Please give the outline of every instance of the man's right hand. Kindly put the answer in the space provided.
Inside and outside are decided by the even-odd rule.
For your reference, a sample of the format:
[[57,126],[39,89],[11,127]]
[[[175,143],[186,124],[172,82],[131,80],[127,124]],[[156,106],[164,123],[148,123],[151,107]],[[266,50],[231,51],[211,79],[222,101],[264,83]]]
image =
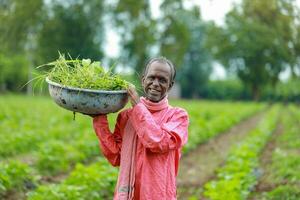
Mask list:
[[127,90],[127,91],[129,95],[130,101],[132,106],[134,106],[139,103],[139,101],[140,99],[138,94],[136,90],[134,85],[130,84]]

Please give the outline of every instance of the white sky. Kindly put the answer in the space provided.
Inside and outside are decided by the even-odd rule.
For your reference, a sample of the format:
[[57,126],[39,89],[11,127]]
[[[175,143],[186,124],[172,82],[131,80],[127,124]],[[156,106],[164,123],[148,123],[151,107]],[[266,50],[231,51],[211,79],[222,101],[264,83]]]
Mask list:
[[[224,21],[225,14],[232,8],[233,4],[241,2],[241,0],[185,0],[184,5],[188,7],[194,4],[199,6],[201,11],[202,18],[205,20],[211,20],[215,21],[219,25],[223,25]],[[118,44],[120,39],[116,33],[111,29],[113,28],[108,28],[106,40],[105,51],[107,56],[112,57],[116,57],[119,53],[120,49]],[[226,73],[221,64],[215,63],[213,67],[213,72],[210,78],[213,79],[223,79],[226,77]],[[150,0],[151,9],[154,17],[159,17],[159,5],[161,4],[161,0]],[[281,73],[281,79],[285,79],[289,76],[289,72]],[[300,0],[297,0],[297,4],[298,4],[300,8]]]

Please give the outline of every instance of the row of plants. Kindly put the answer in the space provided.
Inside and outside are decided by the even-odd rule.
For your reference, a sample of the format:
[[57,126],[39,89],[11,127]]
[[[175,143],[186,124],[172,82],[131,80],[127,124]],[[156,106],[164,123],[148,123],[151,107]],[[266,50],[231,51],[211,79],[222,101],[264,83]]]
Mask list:
[[30,97],[17,96],[12,96],[0,97],[0,105],[1,109],[0,118],[0,158],[5,158],[18,155],[19,154],[38,150],[41,143],[46,143],[52,140],[70,141],[75,140],[79,137],[81,137],[83,131],[91,130],[91,125],[80,119],[75,122],[72,119],[72,113],[59,108],[47,98],[39,97],[34,98]]
[[[26,156],[30,156],[32,160],[30,164],[18,162],[14,157],[10,159],[0,162],[0,166],[6,166],[2,168],[3,174],[10,174],[9,170],[15,171],[14,167],[16,166],[15,162],[19,163],[23,170],[18,170],[16,176],[0,176],[0,182],[4,182],[6,186],[1,188],[2,193],[8,192],[13,189],[15,191],[23,191],[19,189],[26,189],[26,184],[34,185],[35,186],[41,184],[40,180],[44,177],[55,176],[59,174],[66,173],[73,169],[74,165],[77,163],[85,163],[89,162],[95,158],[95,157],[100,156],[98,141],[95,134],[87,132],[87,133],[82,135],[82,137],[75,141],[68,143],[58,140],[52,140],[46,143],[42,143],[39,147],[40,150]],[[31,179],[24,181],[24,177],[35,177],[35,182]],[[11,184],[14,187],[10,187]]]
[[[26,148],[16,150],[11,154],[14,156],[19,154],[28,152],[27,154],[32,157],[34,161],[30,166],[23,164],[24,169],[24,175],[20,175],[12,178],[15,180],[9,180],[13,177],[5,179],[11,181],[15,181],[19,188],[25,188],[24,184],[29,183],[35,186],[41,184],[40,179],[43,176],[55,176],[62,173],[68,173],[78,163],[85,163],[91,160],[100,154],[97,139],[92,129],[91,119],[87,117],[77,117],[75,123],[72,119],[70,112],[64,112],[60,108],[55,109],[50,106],[48,99],[43,98],[31,99],[26,99],[26,106],[21,107],[17,97],[16,100],[10,102],[10,108],[5,110],[5,112],[0,114],[5,120],[0,122],[3,129],[8,122],[14,124],[19,121],[27,125],[16,128],[22,132],[26,132],[27,129],[32,131],[32,136],[26,135],[28,138],[22,138],[19,140],[9,140],[6,145],[11,145],[13,151],[17,147],[23,147],[22,139],[28,139],[26,142]],[[189,102],[184,103],[183,107],[187,109],[190,114],[191,126],[195,126],[189,130],[197,129],[196,125],[198,126],[198,131],[195,132],[194,137],[188,140],[192,142],[204,132],[210,129],[202,129],[203,132],[199,131],[199,127],[203,125],[214,128],[217,124],[221,127],[230,126],[227,118],[234,116],[234,111],[239,113],[245,116],[262,108],[262,104],[238,103],[236,109],[232,109],[232,103],[206,102],[200,102],[198,101],[193,104]],[[8,165],[16,159],[15,157],[9,157],[10,153],[5,155],[6,161],[0,163],[3,165]],[[27,172],[31,172],[31,177],[37,177],[35,183],[31,180],[24,182],[22,177],[27,176]],[[109,115],[110,128],[114,123],[115,115]],[[235,118],[231,118],[231,124],[236,123],[241,119]],[[30,107],[34,104],[37,108],[33,113]],[[196,124],[198,118],[202,119],[203,124]],[[8,135],[7,130],[3,130],[0,135]],[[10,187],[4,187],[3,192],[13,189]],[[171,104],[179,105],[183,102],[171,102]],[[10,134],[12,139],[19,134]],[[15,113],[7,113],[15,110],[19,111]],[[43,138],[38,140],[33,139],[39,137]],[[218,129],[213,131],[217,134]],[[107,166],[108,170],[113,167]],[[224,118],[220,116],[227,114]],[[6,141],[6,136],[2,138]],[[30,120],[34,121],[31,125]],[[43,111],[43,115],[39,112]],[[25,123],[21,121],[25,119]],[[2,103],[5,101],[2,98]],[[16,109],[11,109],[13,106]]]
[[[4,195],[6,193],[10,191],[20,192],[32,189],[41,183],[41,179],[44,177],[55,176],[59,174],[66,173],[71,170],[76,163],[87,162],[100,155],[97,138],[93,133],[90,137],[84,136],[79,140],[75,142],[68,144],[61,141],[52,141],[42,145],[39,151],[35,152],[30,155],[34,161],[33,163],[29,164],[18,161],[14,159],[9,159],[0,162],[0,194]],[[28,185],[33,187],[27,187]]]
[[[4,159],[23,154],[40,151],[43,147],[48,146],[47,143],[54,143],[58,141],[69,143],[76,141],[82,140],[82,135],[92,135],[95,139],[93,132],[92,125],[92,121],[90,117],[81,115],[77,116],[76,121],[74,121],[72,112],[67,111],[56,106],[49,98],[41,97],[28,97],[12,95],[13,96],[5,96],[0,98],[0,105],[1,109],[0,116],[0,158]],[[111,126],[114,123],[115,113],[109,117]]]
[[[85,117],[77,117],[76,122],[72,121],[71,113],[59,108],[54,108],[55,105],[50,103],[48,99],[42,98],[37,98],[33,100],[32,98],[23,98],[21,104],[21,98],[15,98],[13,102],[9,97],[0,100],[0,104],[5,108],[0,114],[3,119],[0,124],[0,157],[4,158],[18,155],[19,154],[37,151],[40,149],[51,149],[48,144],[54,143],[59,140],[69,142],[81,140],[82,132],[92,132],[90,120]],[[211,103],[206,102],[202,102],[198,105],[195,104],[191,107],[186,105],[187,109],[190,114],[191,123],[189,132],[193,142],[189,142],[183,151],[191,149],[204,142],[218,133],[227,129],[247,116],[251,115],[263,106],[260,104],[240,103],[235,104],[235,109],[231,108],[232,103],[219,103],[215,102]],[[34,106],[37,107],[33,113],[31,109]],[[112,125],[115,120],[109,120]],[[110,119],[116,118],[110,115]],[[3,105],[7,102],[8,106]],[[201,109],[198,113],[198,107]],[[42,113],[48,113],[43,115]]]
[[233,107],[233,102],[221,103],[214,102],[216,103],[205,104],[203,101],[202,105],[198,105],[199,109],[191,108],[187,107],[188,112],[190,116],[189,137],[189,142],[184,146],[183,151],[187,152],[195,148],[200,144],[205,142],[219,134],[227,130],[244,119],[252,115],[265,108],[266,106],[265,104],[236,102]]
[[[47,186],[41,186],[39,187],[43,189],[38,189],[36,194],[34,191],[35,196],[34,197],[38,199],[43,197],[39,195],[44,195],[45,193],[49,193],[44,191],[46,187],[48,192],[49,191],[57,191],[56,193],[52,195],[54,200],[55,199],[62,199],[67,198],[72,199],[73,197],[71,197],[67,194],[73,194],[74,192],[74,188],[72,187],[65,187],[65,184],[62,184],[62,186],[53,186],[55,185]],[[207,119],[207,123],[214,122],[215,122],[214,119],[217,118],[218,114],[222,114],[223,113],[213,114],[211,113],[216,113],[216,111],[211,109],[211,107],[208,107],[210,108],[206,110],[207,112],[201,111],[203,112],[199,112],[204,116],[202,117]],[[246,117],[246,111],[247,111],[249,116],[250,110],[254,113],[256,107],[256,111],[262,108],[262,106],[260,106],[256,105],[247,109],[245,105],[241,106],[236,107],[241,111],[241,114],[244,110],[244,114]],[[112,167],[110,165],[106,165],[106,168],[102,169],[104,170],[111,170]],[[191,119],[195,119],[197,117],[193,114],[199,114],[197,113],[191,113]],[[238,122],[238,118],[235,118],[236,122]],[[86,199],[86,198],[82,196],[79,197],[81,198]],[[221,107],[224,109],[226,106]],[[49,197],[50,200],[53,198],[51,196],[51,198]],[[114,177],[114,180],[116,180],[116,177]],[[94,192],[92,189],[90,192]],[[98,195],[97,198],[101,198]],[[74,199],[78,198],[79,198],[77,195],[76,198]],[[63,188],[61,189],[56,189],[58,188]],[[192,109],[195,110],[195,107]],[[230,103],[228,106],[229,107]]]
[[[11,190],[16,191],[23,191],[36,186],[44,176],[56,176],[57,174],[66,173],[72,169],[76,163],[85,163],[100,155],[98,141],[92,127],[92,121],[90,117],[81,115],[77,117],[75,122],[72,119],[72,113],[59,108],[49,101],[50,99],[42,97],[23,97],[14,95],[0,98],[0,104],[3,109],[0,113],[0,170],[1,174],[0,179],[1,194],[3,195]],[[109,119],[110,125],[114,124],[115,113]],[[27,178],[33,176],[35,180]],[[25,159],[29,157],[30,163]],[[30,185],[33,187],[29,188],[25,185]],[[34,105],[35,109],[31,109]],[[16,175],[11,173],[16,172]],[[23,178],[26,177],[26,182]]]
[[217,170],[217,178],[205,184],[204,189],[204,196],[210,199],[215,200],[229,199],[233,200],[237,200],[246,199],[251,191],[253,187],[256,183],[259,175],[257,168],[259,164],[258,159],[261,151],[270,137],[276,125],[279,110],[279,106],[274,106],[271,110],[267,112],[263,120],[258,125],[243,141],[232,147],[228,157],[227,157],[225,165]]
[[287,111],[282,119],[284,130],[282,134],[277,138],[276,143],[276,147],[272,154],[271,162],[268,166],[267,169],[270,174],[267,179],[268,184],[273,186],[271,190],[269,191],[256,194],[256,197],[263,200],[280,200],[285,199],[292,200],[296,200],[300,199],[300,159],[299,155],[300,143],[299,131],[300,125],[300,112],[298,107],[291,105],[293,106],[289,106],[289,114]]
[[30,169],[27,165],[17,161],[12,161],[8,163],[5,163],[1,162],[0,165],[0,199],[2,199],[7,191],[12,190],[19,191],[26,190],[26,188],[30,187],[34,181],[32,176],[31,175],[32,173]]
[[113,167],[103,158],[99,158],[99,160],[89,166],[85,166],[81,164],[77,164],[75,168],[69,176],[63,181],[59,184],[52,184],[39,186],[36,190],[29,193],[27,198],[30,200],[75,200],[82,199],[91,200],[112,199],[118,171],[118,169]]
[[99,155],[100,155],[99,149],[98,142],[94,134],[90,133],[91,136],[84,135],[78,140],[66,144],[65,142],[61,141],[52,141],[41,145],[40,151],[34,152],[33,155],[36,159],[36,161],[33,166],[41,175],[53,176],[59,173],[64,173],[72,169],[74,164],[80,162],[86,162],[91,159]]

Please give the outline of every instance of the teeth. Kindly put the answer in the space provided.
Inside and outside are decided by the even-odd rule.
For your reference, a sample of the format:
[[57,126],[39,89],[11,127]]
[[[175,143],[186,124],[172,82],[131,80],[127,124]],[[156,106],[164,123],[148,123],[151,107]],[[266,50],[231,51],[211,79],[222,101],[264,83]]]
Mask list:
[[154,92],[158,93],[159,91],[152,89],[149,90],[152,92]]

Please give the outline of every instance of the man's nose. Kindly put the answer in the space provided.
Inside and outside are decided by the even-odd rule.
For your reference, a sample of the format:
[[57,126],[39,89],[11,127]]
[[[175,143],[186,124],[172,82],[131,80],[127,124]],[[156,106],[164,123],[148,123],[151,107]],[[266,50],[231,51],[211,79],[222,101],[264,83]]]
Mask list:
[[153,81],[153,85],[159,85],[159,83],[158,79],[154,79]]

